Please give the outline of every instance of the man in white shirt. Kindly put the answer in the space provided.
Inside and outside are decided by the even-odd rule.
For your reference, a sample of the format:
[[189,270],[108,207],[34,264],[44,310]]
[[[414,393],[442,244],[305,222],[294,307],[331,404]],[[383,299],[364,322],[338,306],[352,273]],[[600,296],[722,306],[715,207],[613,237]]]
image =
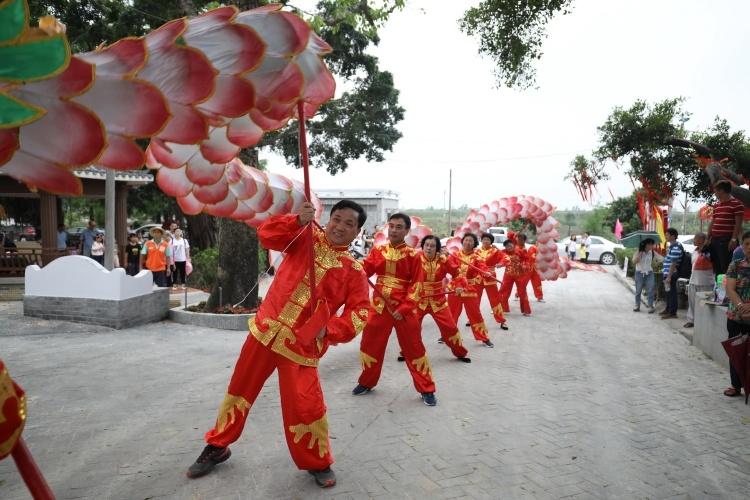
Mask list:
[[695,250],[691,256],[692,262],[692,270],[688,286],[688,301],[687,322],[683,327],[690,328],[694,326],[694,316],[696,293],[713,290],[715,281],[710,251],[706,244],[707,236],[700,232],[694,235],[694,240]]
[[583,247],[584,245],[584,260],[583,258],[584,263],[588,263],[588,260],[590,252],[591,240],[590,233],[586,232],[584,234]]

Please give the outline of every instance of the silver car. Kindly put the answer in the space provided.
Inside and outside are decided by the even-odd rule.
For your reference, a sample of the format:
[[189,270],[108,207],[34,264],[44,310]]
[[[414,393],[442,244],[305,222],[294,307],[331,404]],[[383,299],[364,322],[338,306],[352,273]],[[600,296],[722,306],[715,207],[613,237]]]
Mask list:
[[[598,262],[604,265],[611,265],[616,263],[615,249],[625,249],[623,245],[615,243],[600,236],[591,235],[591,244],[589,250],[589,262]],[[570,241],[570,237],[567,237],[557,243],[559,256],[568,256],[567,247]],[[579,237],[576,241],[579,247],[583,240]]]

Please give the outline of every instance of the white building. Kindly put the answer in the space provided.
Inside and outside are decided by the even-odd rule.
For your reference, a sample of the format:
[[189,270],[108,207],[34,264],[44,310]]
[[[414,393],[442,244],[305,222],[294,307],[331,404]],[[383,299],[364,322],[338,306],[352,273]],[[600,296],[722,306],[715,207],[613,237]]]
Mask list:
[[329,219],[331,209],[339,200],[348,199],[357,202],[366,210],[367,220],[364,227],[369,234],[374,234],[376,226],[381,227],[387,222],[389,216],[399,211],[399,194],[395,191],[384,189],[324,189],[315,191],[323,206],[323,213],[321,217],[321,224],[325,225]]

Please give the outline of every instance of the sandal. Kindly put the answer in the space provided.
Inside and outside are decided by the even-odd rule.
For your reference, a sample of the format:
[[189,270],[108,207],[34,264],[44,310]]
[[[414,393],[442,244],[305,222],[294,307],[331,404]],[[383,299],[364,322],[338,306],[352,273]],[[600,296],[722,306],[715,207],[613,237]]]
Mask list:
[[741,390],[739,390],[733,387],[731,387],[726,389],[723,393],[725,396],[730,397],[737,397],[741,396]]

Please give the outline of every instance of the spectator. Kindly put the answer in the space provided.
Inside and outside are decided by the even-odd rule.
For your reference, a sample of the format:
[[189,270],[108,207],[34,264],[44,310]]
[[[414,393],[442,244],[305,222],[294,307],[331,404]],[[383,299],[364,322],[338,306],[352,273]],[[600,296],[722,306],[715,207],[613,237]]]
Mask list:
[[130,233],[128,239],[128,243],[125,248],[126,256],[127,254],[126,265],[126,273],[131,276],[134,276],[140,272],[140,256],[142,249],[142,245],[139,243],[137,234],[133,233]]
[[174,261],[173,234],[167,230],[164,235],[164,239],[168,244],[169,253],[170,257],[167,258],[166,275],[166,283],[167,287],[173,287],[173,281],[175,268]]
[[649,237],[640,242],[638,251],[634,254],[635,274],[635,303],[634,312],[639,312],[642,299],[642,292],[645,284],[647,299],[648,314],[652,314],[655,310],[654,306],[655,292],[655,279],[653,269],[653,264],[655,253],[653,248],[655,244],[654,240]]
[[585,232],[583,242],[582,241],[584,255],[583,258],[584,263],[588,263],[588,260],[590,252],[591,241],[590,234],[589,232]]
[[664,260],[663,267],[664,287],[667,294],[667,304],[665,310],[661,312],[662,319],[677,318],[678,296],[678,290],[677,283],[679,276],[679,267],[685,252],[681,244],[677,241],[678,231],[672,227],[667,230],[667,240],[669,244],[667,254]]
[[88,226],[85,230],[81,232],[80,237],[80,242],[79,249],[82,255],[86,256],[91,257],[91,249],[93,244],[96,237],[99,233],[96,228],[96,221],[92,219],[88,222]]
[[168,260],[171,256],[168,243],[164,237],[165,233],[163,229],[159,227],[154,227],[150,230],[151,240],[145,242],[141,251],[140,265],[143,270],[144,267],[152,272],[154,284],[160,287],[166,287],[166,272]]
[[174,236],[175,236],[172,242],[173,258],[175,269],[173,276],[173,288],[176,288],[179,283],[184,290],[186,287],[186,265],[190,258],[190,246],[188,241],[183,236],[183,231],[179,228],[175,230]]
[[694,326],[695,297],[697,293],[707,291],[713,290],[715,281],[710,251],[706,243],[707,238],[704,233],[700,232],[694,235],[694,239],[695,251],[691,254],[692,264],[691,273],[687,291],[688,297],[688,302],[687,321],[683,327],[690,328]]
[[714,191],[719,201],[713,207],[713,215],[708,230],[708,237],[711,249],[714,273],[717,275],[726,273],[732,253],[738,245],[738,239],[742,230],[742,225],[744,213],[744,207],[742,203],[731,195],[732,187],[729,181],[724,180],[717,182],[714,186]]
[[[742,235],[742,246],[744,254],[742,259],[731,262],[728,267],[725,280],[726,292],[729,303],[727,314],[727,324],[728,338],[744,334],[750,334],[750,230]],[[742,381],[731,365],[730,374],[731,386],[724,391],[724,396],[733,397],[741,396]]]
[[64,252],[67,250],[68,242],[68,236],[66,230],[65,224],[59,224],[57,231],[57,245],[56,247],[59,252]]
[[103,240],[103,236],[101,233],[97,233],[94,241],[90,250],[90,257],[99,263],[99,264],[104,265],[104,254],[105,248]]
[[567,252],[569,253],[570,259],[570,260],[574,261],[576,256],[577,247],[576,240],[576,235],[571,235],[569,243],[567,247]]

